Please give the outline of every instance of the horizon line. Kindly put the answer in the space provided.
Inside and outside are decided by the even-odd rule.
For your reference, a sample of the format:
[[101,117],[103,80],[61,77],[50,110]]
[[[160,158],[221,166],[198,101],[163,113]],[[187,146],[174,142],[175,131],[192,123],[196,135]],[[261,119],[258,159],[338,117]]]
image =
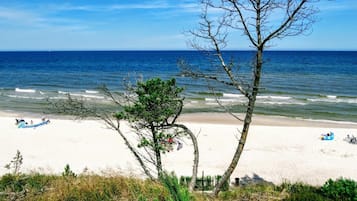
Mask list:
[[[82,52],[89,51],[87,52],[94,51],[99,51],[97,52],[104,51],[102,52],[111,51],[139,51],[197,51],[201,51],[202,50],[188,49],[24,49],[14,50],[10,49],[8,50],[4,49],[0,49],[0,52],[64,52],[69,51],[67,52],[74,51],[84,51]],[[350,52],[357,51],[357,49],[268,49],[263,51],[327,51],[341,51]],[[221,50],[224,51],[254,51],[254,49],[224,49],[226,50]],[[215,50],[210,50],[213,51]]]

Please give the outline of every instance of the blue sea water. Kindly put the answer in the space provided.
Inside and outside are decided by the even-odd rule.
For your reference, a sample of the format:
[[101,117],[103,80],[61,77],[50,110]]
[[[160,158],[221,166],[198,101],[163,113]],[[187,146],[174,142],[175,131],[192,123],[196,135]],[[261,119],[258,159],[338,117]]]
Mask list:
[[[179,85],[185,87],[186,105],[186,111],[223,111],[216,105],[216,100],[208,86],[215,88],[213,92],[220,93],[219,100],[235,112],[244,112],[244,105],[247,101],[235,90],[215,83],[180,76],[179,60],[183,59],[188,63],[202,72],[219,75],[223,72],[220,68],[215,67],[215,61],[207,58],[205,54],[194,51],[31,51],[26,52],[0,52],[0,110],[37,111],[42,111],[47,100],[64,99],[68,93],[75,97],[79,97],[100,104],[108,101],[96,88],[104,83],[113,91],[121,92],[125,89],[123,80],[130,79],[160,77],[164,79],[175,77]],[[357,122],[357,51],[266,51],[264,57],[264,63],[261,89],[257,101],[256,113],[270,115],[277,115],[315,119],[325,119]],[[223,53],[226,58],[240,64],[235,72],[241,76],[244,81],[252,74],[250,64],[254,55],[248,51],[227,51]]]

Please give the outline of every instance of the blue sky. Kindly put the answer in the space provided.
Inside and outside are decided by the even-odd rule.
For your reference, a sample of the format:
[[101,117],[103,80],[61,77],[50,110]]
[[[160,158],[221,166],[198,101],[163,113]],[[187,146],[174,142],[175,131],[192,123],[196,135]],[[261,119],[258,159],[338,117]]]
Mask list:
[[[191,49],[187,44],[189,37],[184,35],[184,31],[197,27],[200,11],[196,0],[122,0],[118,1],[108,0],[55,0],[51,1],[41,0],[1,0],[0,9],[0,50],[162,50]],[[320,11],[317,16],[318,20],[313,26],[312,34],[286,38],[275,42],[270,49],[283,50],[357,50],[357,0],[321,0],[316,4]],[[228,49],[248,49],[249,45],[245,37],[240,34],[234,34],[229,39]]]

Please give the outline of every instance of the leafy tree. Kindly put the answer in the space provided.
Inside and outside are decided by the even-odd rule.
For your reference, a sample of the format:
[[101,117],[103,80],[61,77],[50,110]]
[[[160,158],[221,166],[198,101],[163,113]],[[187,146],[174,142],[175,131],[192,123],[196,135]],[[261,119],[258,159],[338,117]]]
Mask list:
[[[243,122],[243,127],[240,132],[240,138],[236,150],[232,159],[222,178],[215,188],[213,193],[217,196],[223,186],[235,169],[242,153],[246,142],[250,125],[252,120],[256,99],[259,92],[261,76],[262,76],[264,51],[271,43],[275,39],[281,39],[288,36],[293,36],[301,34],[310,29],[314,20],[313,16],[316,11],[312,6],[313,0],[201,0],[202,8],[201,21],[197,30],[189,31],[193,37],[191,41],[192,47],[205,52],[208,55],[213,67],[223,70],[223,75],[214,75],[201,69],[196,69],[192,66],[184,62],[179,63],[184,75],[195,78],[199,78],[220,83],[236,90],[246,98],[247,102],[245,109],[245,117],[241,118],[226,108],[227,111],[238,120]],[[241,66],[232,57],[228,62],[223,49],[227,46],[228,42],[227,38],[230,31],[235,32],[241,32],[247,39],[250,43],[250,48],[254,50],[255,55],[251,62],[252,74],[251,78],[243,77],[239,70]],[[223,105],[218,101],[221,106]]]
[[167,81],[163,81],[159,78],[155,78],[147,81],[148,82],[138,82],[137,87],[132,90],[137,97],[137,99],[131,104],[124,106],[124,111],[117,113],[115,118],[128,120],[136,131],[136,133],[140,139],[139,147],[147,148],[147,152],[150,156],[155,155],[147,159],[156,166],[158,177],[160,177],[162,170],[161,154],[170,151],[170,141],[177,137],[181,134],[175,129],[172,126],[181,112],[183,104],[183,98],[179,97],[183,89],[176,86],[175,78]]
[[[133,154],[148,177],[155,180],[153,173],[155,173],[158,180],[163,171],[161,155],[170,151],[174,141],[179,139],[188,135],[192,141],[194,149],[194,160],[192,178],[189,188],[192,191],[196,181],[199,156],[197,141],[195,136],[185,125],[176,123],[176,121],[182,111],[184,98],[180,96],[183,88],[177,87],[175,79],[164,81],[159,78],[153,78],[145,82],[140,80],[135,87],[128,87],[127,92],[123,94],[112,93],[108,88],[102,87],[104,94],[118,106],[118,111],[113,113],[88,106],[84,101],[76,100],[69,96],[65,102],[54,102],[52,108],[61,113],[70,114],[81,117],[93,116],[103,120],[111,128],[118,132],[123,139],[126,145]],[[132,143],[129,139],[130,137],[121,130],[120,125],[122,120],[126,120],[134,130],[139,139],[137,147],[144,151],[139,151]],[[155,166],[155,171],[149,166],[151,165]]]

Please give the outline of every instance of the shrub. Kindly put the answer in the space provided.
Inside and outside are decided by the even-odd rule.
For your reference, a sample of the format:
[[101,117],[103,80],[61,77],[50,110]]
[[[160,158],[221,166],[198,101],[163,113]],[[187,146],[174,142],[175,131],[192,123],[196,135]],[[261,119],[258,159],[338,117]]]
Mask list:
[[191,195],[186,187],[180,185],[177,178],[174,174],[174,173],[169,174],[164,172],[161,176],[160,181],[161,179],[161,182],[169,192],[173,201],[189,201],[193,200],[193,196]]
[[65,169],[64,167],[64,172],[62,174],[63,177],[76,177],[77,176],[70,168],[69,164],[66,164]]
[[18,192],[23,191],[25,188],[26,182],[25,177],[21,175],[7,174],[3,176],[2,177],[0,181],[0,191]]
[[330,200],[315,192],[300,192],[298,193],[291,193],[289,197],[283,200],[286,201],[326,201]]
[[280,191],[279,191],[271,184],[266,184],[263,183],[259,184],[251,184],[237,187],[233,187],[228,191],[222,191],[219,195],[220,200],[259,200],[264,201],[279,200],[283,197]]
[[357,201],[357,184],[355,181],[348,179],[341,178],[334,181],[330,178],[321,188],[321,190],[322,194],[329,198],[333,200],[346,201]]
[[289,194],[289,196],[283,200],[287,201],[325,201],[329,200],[319,194],[319,192],[318,188],[306,184],[300,183],[296,183],[292,184],[288,183],[283,183],[283,184],[277,187],[277,189],[284,190],[286,190]]
[[302,183],[293,183],[295,184],[288,183],[284,183],[277,187],[277,189],[281,190],[285,190],[290,193],[304,193],[313,192],[317,192],[318,189],[309,185]]

